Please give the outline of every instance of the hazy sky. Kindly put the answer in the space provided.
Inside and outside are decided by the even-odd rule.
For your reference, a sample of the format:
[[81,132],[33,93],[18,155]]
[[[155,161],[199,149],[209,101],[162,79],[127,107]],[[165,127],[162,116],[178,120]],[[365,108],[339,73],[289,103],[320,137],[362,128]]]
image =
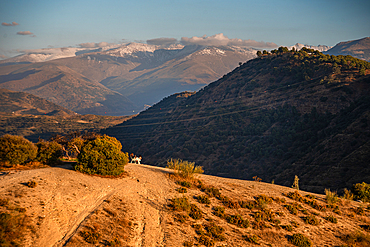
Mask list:
[[171,38],[180,41],[195,37],[210,36],[222,33],[230,39],[239,39],[253,41],[274,43],[278,45],[290,46],[299,43],[314,45],[328,45],[332,46],[342,41],[352,40],[370,36],[370,0],[258,0],[254,1],[244,0],[132,0],[31,0],[0,0],[0,56],[13,56],[17,50],[59,47],[77,46],[82,43],[99,42],[118,43],[122,42],[135,41],[145,42],[149,39],[164,38]]

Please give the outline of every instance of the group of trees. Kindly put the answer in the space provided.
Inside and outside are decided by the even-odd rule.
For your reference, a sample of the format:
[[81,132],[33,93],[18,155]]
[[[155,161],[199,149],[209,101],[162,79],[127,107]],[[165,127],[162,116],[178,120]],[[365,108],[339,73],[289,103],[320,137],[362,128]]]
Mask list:
[[57,162],[62,155],[62,149],[61,145],[54,141],[48,142],[41,140],[35,144],[24,138],[25,137],[10,135],[5,135],[0,138],[0,160],[4,166],[12,166],[18,164],[24,164],[32,161],[36,161],[47,164],[51,164]]
[[57,165],[64,154],[69,159],[76,157],[77,161],[74,166],[75,170],[89,174],[110,175],[116,176],[124,173],[124,166],[129,162],[128,153],[121,152],[122,145],[116,138],[105,135],[101,135],[94,133],[89,133],[82,135],[76,132],[65,136],[56,135],[50,141],[40,140],[35,144],[21,136],[7,135],[0,137],[0,165],[7,167],[19,164],[27,165],[31,162],[39,162],[48,165]]
[[336,55],[327,55],[320,52],[316,50],[304,47],[298,51],[293,48],[290,50],[286,47],[279,47],[278,49],[272,50],[269,52],[265,50],[262,52],[257,50],[257,56],[259,57],[273,55],[281,55],[285,54],[293,56],[297,60],[306,62],[310,60],[308,59],[313,59],[322,64],[323,63],[330,64],[334,71],[341,71],[337,68],[342,68],[348,70],[359,70],[360,75],[366,75],[366,69],[370,69],[370,64],[364,60],[359,59],[353,57],[349,55],[344,56],[342,55],[334,56]]

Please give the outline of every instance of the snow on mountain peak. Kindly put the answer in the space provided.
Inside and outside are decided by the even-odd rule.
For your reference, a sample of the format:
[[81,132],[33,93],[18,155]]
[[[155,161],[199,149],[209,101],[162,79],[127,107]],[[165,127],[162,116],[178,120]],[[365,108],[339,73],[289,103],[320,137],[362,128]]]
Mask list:
[[293,48],[297,49],[295,50],[300,50],[304,47],[311,49],[317,50],[321,52],[327,51],[328,50],[332,48],[332,46],[320,45],[316,46],[304,44],[296,43],[295,45],[288,47],[290,50]]

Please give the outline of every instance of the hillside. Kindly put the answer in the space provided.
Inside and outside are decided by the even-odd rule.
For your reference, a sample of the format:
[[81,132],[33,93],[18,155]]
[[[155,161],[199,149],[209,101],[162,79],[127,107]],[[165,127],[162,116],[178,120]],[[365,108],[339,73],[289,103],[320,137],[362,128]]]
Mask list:
[[120,140],[127,151],[142,155],[145,163],[163,166],[168,158],[179,158],[195,162],[204,167],[206,173],[220,176],[247,179],[257,176],[268,182],[273,181],[278,184],[290,186],[295,175],[299,176],[303,189],[321,193],[327,188],[340,191],[356,182],[370,182],[369,162],[370,158],[369,146],[370,128],[369,122],[370,88],[369,63],[350,57],[324,55],[316,51],[305,49],[298,52],[280,48],[272,53],[263,55],[242,65],[213,83],[196,93],[176,94],[168,97],[129,121],[103,131]]
[[365,60],[369,62],[370,62],[370,37],[365,37],[365,38],[343,42],[338,43],[337,45],[330,49],[323,53],[326,53],[324,54],[337,55],[350,55],[357,58]]
[[[369,204],[340,199],[336,204],[328,204],[323,195],[313,194],[267,183],[223,178],[204,175],[199,175],[198,179],[182,184],[191,186],[187,188],[178,184],[185,181],[171,174],[170,170],[151,166],[129,164],[124,168],[127,172],[125,177],[112,179],[86,175],[73,171],[69,165],[58,167],[30,170],[4,172],[0,178],[0,209],[2,213],[1,223],[5,218],[8,228],[14,227],[4,236],[23,246],[94,246],[99,245],[112,246],[198,246],[202,244],[206,246],[253,246],[257,244],[261,246],[294,246],[291,241],[296,234],[301,234],[309,239],[315,246],[340,246],[347,244],[366,247],[370,242],[369,231]],[[187,202],[192,204],[192,211],[182,210],[179,204],[173,203],[183,201],[186,208]],[[37,182],[35,187],[26,186],[28,181]]]
[[131,115],[135,106],[132,102],[122,95],[109,89],[102,85],[89,79],[67,67],[46,62],[47,63],[21,64],[5,66],[0,66],[0,88],[16,91],[21,91],[29,93],[45,99],[63,107],[81,114],[89,114],[93,113],[101,115]]
[[17,92],[4,89],[0,89],[0,99],[1,97],[0,106],[0,112],[18,114],[48,115],[53,116],[63,116],[74,115],[75,113],[63,107],[57,105],[48,101],[30,94],[22,92]]

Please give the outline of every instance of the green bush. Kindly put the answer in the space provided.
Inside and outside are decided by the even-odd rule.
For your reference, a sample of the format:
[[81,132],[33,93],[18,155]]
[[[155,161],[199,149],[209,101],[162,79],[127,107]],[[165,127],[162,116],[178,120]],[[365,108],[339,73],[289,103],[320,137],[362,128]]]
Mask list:
[[354,185],[353,186],[351,190],[354,196],[353,199],[356,200],[360,200],[364,202],[370,202],[370,185],[364,182],[362,183],[358,183]]
[[52,141],[48,142],[43,140],[41,140],[36,144],[38,151],[37,149],[37,154],[36,161],[42,162],[42,163],[50,165],[58,162],[60,157],[62,157],[62,146],[56,142]]
[[78,156],[78,161],[74,168],[78,171],[90,174],[109,175],[121,175],[124,171],[124,166],[129,162],[128,154],[121,152],[122,145],[116,138],[103,135],[105,136],[99,136],[95,139],[91,140],[87,140],[83,146],[82,145],[81,151]]
[[35,158],[37,153],[37,149],[34,144],[23,137],[19,136],[7,135],[3,135],[5,136],[0,137],[0,162],[7,162],[11,165],[22,164]]
[[298,233],[294,234],[293,233],[292,239],[291,237],[290,242],[296,246],[301,247],[311,247],[312,245],[312,244],[311,240],[307,238],[307,237],[302,234]]

